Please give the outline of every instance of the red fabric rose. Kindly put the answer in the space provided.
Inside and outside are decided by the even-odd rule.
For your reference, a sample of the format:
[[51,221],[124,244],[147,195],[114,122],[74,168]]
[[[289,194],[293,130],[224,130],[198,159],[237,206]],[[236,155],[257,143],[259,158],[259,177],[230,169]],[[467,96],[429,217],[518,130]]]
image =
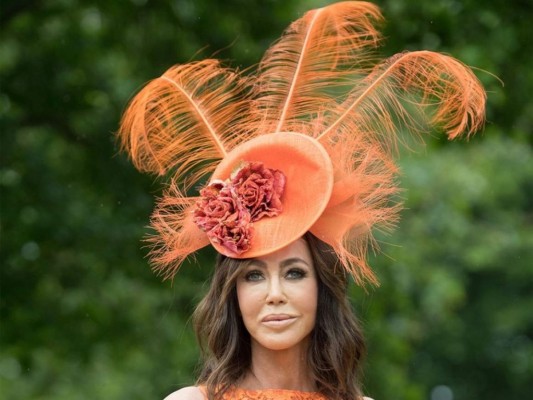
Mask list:
[[193,219],[197,226],[205,232],[212,230],[219,222],[235,212],[235,201],[225,184],[217,181],[212,183],[200,190],[201,199],[196,204],[196,208]]
[[200,193],[202,197],[196,204],[196,208],[193,219],[199,228],[206,232],[210,240],[225,247],[234,253],[239,254],[248,250],[251,244],[251,238],[253,230],[250,224],[251,220],[249,211],[243,206],[234,189],[230,186],[226,186],[224,182],[214,182],[201,190]]
[[252,221],[256,221],[264,217],[273,217],[279,215],[282,211],[282,206],[281,197],[283,193],[285,185],[285,177],[281,171],[267,168],[261,162],[251,162],[239,170],[236,175],[232,178],[231,183],[235,188],[237,194],[243,203],[250,211]]
[[227,219],[223,221],[208,232],[208,236],[213,242],[217,243],[238,255],[248,251],[251,246],[251,239],[253,235],[253,229],[248,210],[242,209],[243,210],[238,210]]
[[285,185],[285,176],[280,171],[267,168],[260,162],[245,164],[230,181],[214,181],[200,191],[201,198],[197,201],[193,219],[197,226],[204,231],[212,242],[224,247],[238,256],[250,249],[253,232],[253,222],[265,217],[277,216],[282,210],[281,198]]

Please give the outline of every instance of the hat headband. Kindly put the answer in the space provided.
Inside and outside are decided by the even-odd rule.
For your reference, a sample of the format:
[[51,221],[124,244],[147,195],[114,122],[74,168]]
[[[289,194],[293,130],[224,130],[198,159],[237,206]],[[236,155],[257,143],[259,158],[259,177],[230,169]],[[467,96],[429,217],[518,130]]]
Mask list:
[[217,251],[230,257],[241,258],[257,257],[277,250],[297,239],[310,229],[323,212],[330,198],[333,185],[333,168],[329,156],[321,144],[312,138],[298,133],[279,133],[264,135],[251,140],[232,150],[224,160],[217,167],[212,176],[211,181],[228,179],[241,163],[258,162],[263,163],[265,167],[281,171],[285,177],[285,186],[282,198],[283,211],[278,216],[271,218],[265,218],[253,223],[254,234],[253,241],[249,250],[241,254],[236,254],[217,243],[212,243]]
[[[428,51],[403,52],[380,62],[376,49],[382,39],[375,26],[383,20],[378,7],[368,2],[345,1],[310,11],[290,25],[279,40],[267,50],[255,73],[247,76],[221,65],[215,60],[206,60],[172,67],[161,76],[147,84],[133,99],[123,117],[119,134],[123,149],[128,151],[137,169],[171,177],[171,183],[153,212],[152,225],[156,234],[149,239],[152,244],[151,259],[155,269],[168,278],[172,277],[186,257],[210,243],[222,254],[237,258],[258,257],[283,247],[309,231],[332,246],[343,266],[360,283],[378,281],[366,261],[367,248],[374,243],[372,230],[393,228],[398,218],[396,150],[399,142],[398,131],[417,137],[435,127],[445,131],[450,138],[473,133],[483,125],[486,95],[482,85],[468,67],[450,56]],[[257,199],[242,187],[241,177],[264,171],[257,182],[246,182],[256,186],[263,195]],[[199,189],[199,182],[209,175],[211,180],[207,187]],[[233,175],[240,172],[237,183]]]

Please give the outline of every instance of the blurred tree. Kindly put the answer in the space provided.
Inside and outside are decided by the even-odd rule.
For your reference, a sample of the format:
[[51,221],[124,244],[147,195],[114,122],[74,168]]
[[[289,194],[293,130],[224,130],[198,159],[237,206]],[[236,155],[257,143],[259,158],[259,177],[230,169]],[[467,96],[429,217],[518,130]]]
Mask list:
[[[533,287],[533,231],[531,227],[531,212],[533,205],[533,164],[523,162],[532,159],[533,153],[529,147],[505,138],[497,138],[490,129],[486,141],[465,145],[459,142],[426,157],[414,156],[402,158],[406,201],[403,220],[397,232],[385,240],[395,246],[384,246],[385,257],[381,254],[374,262],[382,284],[368,299],[365,293],[353,293],[367,322],[370,345],[367,375],[370,393],[379,393],[379,398],[396,398],[398,393],[404,393],[404,399],[490,399],[527,397],[533,375],[533,347],[531,341],[533,333],[532,297]],[[431,389],[449,390],[455,397],[429,396]],[[383,380],[390,376],[395,377],[383,387]]]
[[[214,56],[242,69],[254,64],[287,24],[306,10],[331,2],[316,0],[250,0],[100,1],[77,0],[3,1],[0,12],[0,148],[1,232],[0,265],[0,393],[9,399],[161,398],[176,387],[192,383],[198,355],[188,319],[204,288],[213,254],[209,249],[199,255],[199,265],[185,265],[173,283],[163,283],[146,268],[146,249],[139,245],[161,182],[137,173],[123,155],[117,155],[113,134],[129,97],[144,83],[175,63]],[[489,91],[488,131],[464,146],[431,139],[427,156],[403,156],[407,204],[400,230],[390,238],[374,262],[383,286],[367,293],[353,287],[354,303],[366,326],[371,348],[367,368],[367,392],[381,399],[526,398],[532,377],[531,262],[533,258],[531,140],[533,107],[530,27],[532,5],[524,0],[486,2],[443,0],[428,3],[411,0],[379,1],[387,20],[385,53],[422,48],[448,52],[503,79],[504,89],[489,73],[479,72]]]

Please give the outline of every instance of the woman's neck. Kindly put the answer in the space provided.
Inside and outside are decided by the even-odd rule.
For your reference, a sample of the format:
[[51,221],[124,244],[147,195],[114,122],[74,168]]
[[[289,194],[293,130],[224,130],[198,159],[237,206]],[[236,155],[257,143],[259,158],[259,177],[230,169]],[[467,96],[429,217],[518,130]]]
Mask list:
[[260,389],[279,389],[309,391],[315,391],[316,389],[314,382],[310,377],[307,355],[307,345],[302,344],[291,349],[276,351],[264,348],[256,343],[252,343],[252,352],[251,369],[245,377],[239,386],[245,389],[255,390]]

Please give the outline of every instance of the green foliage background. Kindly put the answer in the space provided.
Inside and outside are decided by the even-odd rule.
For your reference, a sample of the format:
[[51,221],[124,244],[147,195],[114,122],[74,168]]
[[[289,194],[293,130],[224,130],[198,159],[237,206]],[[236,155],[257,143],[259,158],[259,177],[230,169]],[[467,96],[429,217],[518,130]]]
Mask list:
[[[197,264],[185,265],[174,282],[161,283],[149,270],[141,244],[160,182],[136,172],[124,155],[118,154],[113,135],[128,99],[141,85],[175,63],[215,56],[241,68],[251,66],[289,23],[308,9],[330,3],[318,0],[178,0],[172,1],[4,0],[0,6],[0,124],[1,254],[0,397],[12,399],[156,399],[193,382],[198,354],[188,317],[204,290],[213,254],[209,249],[199,255]],[[379,0],[386,17],[384,55],[404,50],[425,49],[447,52],[476,67],[489,93],[486,131],[465,143],[450,143],[435,134],[421,151],[401,156],[406,205],[399,228],[390,236],[380,236],[381,250],[372,261],[382,285],[367,292],[352,286],[353,304],[365,326],[369,344],[365,382],[366,392],[378,400],[526,399],[531,393],[533,378],[533,166],[531,134],[533,130],[532,3],[526,0],[434,0]]]

